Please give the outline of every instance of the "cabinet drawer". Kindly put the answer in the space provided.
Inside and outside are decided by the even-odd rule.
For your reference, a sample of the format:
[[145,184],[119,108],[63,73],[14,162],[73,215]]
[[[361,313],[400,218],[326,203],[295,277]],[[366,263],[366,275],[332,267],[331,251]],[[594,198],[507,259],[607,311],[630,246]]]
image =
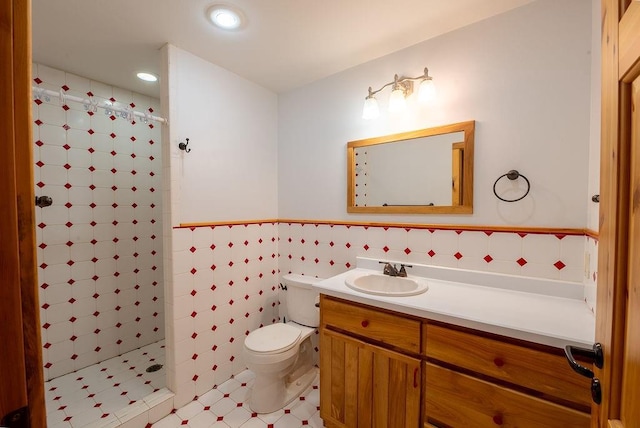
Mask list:
[[457,427],[471,427],[478,428],[502,426],[525,428],[553,427],[564,428],[590,427],[590,415],[498,386],[494,384],[446,369],[433,364],[426,363],[425,413],[427,421]]
[[549,396],[583,405],[586,409],[590,407],[591,401],[589,380],[573,372],[563,356],[553,354],[460,331],[432,324],[425,324],[425,353],[427,357],[540,392]]
[[420,339],[421,321],[392,314],[376,309],[361,306],[348,302],[340,301],[321,295],[321,325],[332,326],[345,331],[362,336],[368,339],[384,343],[416,354],[420,352]]

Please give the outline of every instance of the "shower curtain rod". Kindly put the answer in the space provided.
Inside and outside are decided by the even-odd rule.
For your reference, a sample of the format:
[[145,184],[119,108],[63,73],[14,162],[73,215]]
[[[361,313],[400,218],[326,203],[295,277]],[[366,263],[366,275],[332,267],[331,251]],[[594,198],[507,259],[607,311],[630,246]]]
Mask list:
[[131,122],[134,117],[139,117],[146,121],[151,120],[165,124],[167,123],[167,119],[147,113],[134,110],[130,108],[122,108],[116,107],[109,102],[111,101],[103,101],[101,102],[93,98],[83,98],[71,95],[65,94],[62,89],[58,92],[34,86],[32,87],[34,99],[39,99],[44,96],[49,97],[56,97],[60,98],[61,106],[66,101],[72,101],[82,103],[87,110],[97,111],[97,108],[101,108],[113,112],[120,112],[123,116],[121,117],[128,118]]

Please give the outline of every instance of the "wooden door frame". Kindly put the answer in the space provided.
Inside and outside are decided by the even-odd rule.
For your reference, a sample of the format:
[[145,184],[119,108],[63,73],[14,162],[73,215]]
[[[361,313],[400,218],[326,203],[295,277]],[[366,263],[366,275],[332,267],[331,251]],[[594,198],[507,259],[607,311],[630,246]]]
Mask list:
[[3,345],[0,351],[0,377],[2,381],[0,397],[0,419],[4,418],[8,413],[16,411],[27,405],[26,379],[15,375],[26,370],[24,360],[23,339],[21,331],[22,318],[21,307],[18,232],[17,224],[18,220],[16,203],[17,199],[16,182],[14,111],[13,62],[13,42],[14,10],[12,2],[0,2],[0,74],[2,78],[0,82],[0,194],[3,198],[3,211],[0,217],[0,234],[2,241],[0,248],[0,303],[2,310],[1,316],[0,341]]
[[592,427],[617,426],[620,415],[624,351],[625,319],[628,281],[629,213],[631,119],[630,120],[631,90],[630,82],[632,76],[637,76],[640,65],[636,60],[640,49],[636,34],[627,30],[633,25],[637,27],[640,16],[640,0],[602,0],[602,40],[602,108],[599,234],[598,287],[596,314],[596,341],[602,343],[605,355],[603,369],[595,369],[596,377],[602,381],[603,403],[592,407]]
[[46,427],[46,417],[42,361],[35,245],[35,223],[31,97],[31,0],[10,0],[3,1],[0,7],[0,67],[3,77],[0,82],[0,194],[3,198],[3,209],[0,215],[0,236],[4,237],[0,250],[0,306],[2,314],[2,324],[0,335],[3,351],[0,355],[0,376],[3,380],[0,390],[0,419],[6,413],[24,406],[28,406],[28,425],[19,426]]

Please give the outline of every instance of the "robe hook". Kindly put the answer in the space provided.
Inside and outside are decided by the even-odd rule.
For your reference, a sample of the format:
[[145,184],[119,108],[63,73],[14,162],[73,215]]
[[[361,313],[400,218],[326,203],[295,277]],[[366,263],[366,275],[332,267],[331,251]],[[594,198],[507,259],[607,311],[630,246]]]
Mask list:
[[184,151],[187,153],[188,153],[192,150],[188,147],[189,142],[189,138],[186,138],[186,143],[182,142],[180,142],[178,146],[180,150]]

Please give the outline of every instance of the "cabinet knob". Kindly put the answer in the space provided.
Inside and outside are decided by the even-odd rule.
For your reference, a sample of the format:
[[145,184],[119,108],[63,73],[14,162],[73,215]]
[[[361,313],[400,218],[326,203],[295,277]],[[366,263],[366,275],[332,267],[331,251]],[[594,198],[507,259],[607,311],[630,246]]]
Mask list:
[[367,320],[363,320],[361,323],[362,327],[364,328],[368,327],[369,323],[369,321]]
[[503,416],[499,414],[497,414],[493,416],[493,422],[497,425],[502,425],[503,423]]
[[499,367],[505,366],[504,365],[505,363],[503,359],[498,357],[496,357],[493,361],[496,366]]

